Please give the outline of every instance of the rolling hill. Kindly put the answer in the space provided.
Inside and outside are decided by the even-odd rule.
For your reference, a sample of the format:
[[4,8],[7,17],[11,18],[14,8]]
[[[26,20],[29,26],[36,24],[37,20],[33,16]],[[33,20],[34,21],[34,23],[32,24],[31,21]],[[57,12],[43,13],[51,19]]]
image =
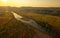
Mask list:
[[[22,22],[15,19],[13,15],[12,15],[10,11],[8,12],[2,10],[2,12],[0,12],[0,38],[41,38],[39,37],[43,38],[52,38],[52,36],[51,36],[46,32],[44,32],[36,28],[35,28],[28,24],[24,23],[22,23]],[[43,36],[44,36],[45,37],[43,37]]]
[[[60,34],[60,16],[59,15],[58,16],[57,15],[53,15],[50,13],[47,14],[47,13],[42,13],[42,12],[40,12],[38,13],[38,11],[35,11],[39,9],[39,11],[40,11],[40,9],[42,9],[42,10],[44,9],[44,10],[46,10],[46,8],[43,8],[43,9],[42,8],[36,8],[37,9],[33,8],[33,9],[28,7],[27,11],[26,11],[26,8],[23,8],[23,9],[22,8],[10,7],[8,9],[4,10],[3,9],[5,9],[5,8],[2,8],[0,10],[2,9],[2,11],[0,11],[0,35],[1,37],[0,38],[3,38],[6,37],[6,38],[35,38],[36,37],[36,38],[40,38],[41,37],[41,38],[53,38],[50,36],[50,33],[51,35],[54,36],[54,38],[57,38],[57,37],[55,37],[56,36],[56,31],[58,33],[57,36],[58,36],[58,34]],[[11,11],[12,11],[24,17],[33,19],[34,21],[36,21],[37,24],[39,24],[41,27],[40,29],[38,29],[31,26],[31,25],[22,22],[15,19],[14,16],[11,14]],[[53,8],[53,9],[56,9],[56,8]],[[53,13],[53,14],[56,14],[56,13]],[[42,30],[45,30],[45,31],[42,31]],[[50,10],[51,8],[49,8]],[[41,31],[40,29],[42,29]],[[6,11],[6,10],[8,10]],[[5,36],[3,37],[3,36]],[[47,8],[48,9],[48,8]],[[32,9],[32,10],[31,9]],[[31,11],[30,10],[31,10]],[[54,10],[55,11],[55,10]],[[8,12],[7,12],[8,11]],[[58,13],[57,13],[58,14]],[[55,34],[55,35],[54,34]],[[43,37],[44,36],[44,37]]]

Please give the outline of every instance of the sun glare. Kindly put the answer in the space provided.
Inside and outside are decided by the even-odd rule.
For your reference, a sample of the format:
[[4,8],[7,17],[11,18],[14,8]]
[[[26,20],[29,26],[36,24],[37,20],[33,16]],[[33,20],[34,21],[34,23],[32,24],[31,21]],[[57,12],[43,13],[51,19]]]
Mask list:
[[2,0],[2,2],[7,2],[7,0]]

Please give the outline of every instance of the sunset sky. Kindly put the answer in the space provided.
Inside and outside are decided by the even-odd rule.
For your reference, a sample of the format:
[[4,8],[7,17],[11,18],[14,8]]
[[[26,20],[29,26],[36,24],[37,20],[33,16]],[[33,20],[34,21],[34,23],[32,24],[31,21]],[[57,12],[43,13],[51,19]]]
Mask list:
[[0,6],[8,6],[19,7],[26,6],[39,7],[60,7],[60,0],[0,0]]

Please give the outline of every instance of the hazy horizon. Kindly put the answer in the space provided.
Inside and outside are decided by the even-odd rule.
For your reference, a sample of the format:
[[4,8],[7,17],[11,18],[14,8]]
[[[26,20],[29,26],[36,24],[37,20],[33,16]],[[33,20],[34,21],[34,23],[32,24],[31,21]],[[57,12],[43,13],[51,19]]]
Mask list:
[[18,7],[23,7],[21,6],[30,7],[60,7],[60,0],[0,0],[0,6],[5,6]]

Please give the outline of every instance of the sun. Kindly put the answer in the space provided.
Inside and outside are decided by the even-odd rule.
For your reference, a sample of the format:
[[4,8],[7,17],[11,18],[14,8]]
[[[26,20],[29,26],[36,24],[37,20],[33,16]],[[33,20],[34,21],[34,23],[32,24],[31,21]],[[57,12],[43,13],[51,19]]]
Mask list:
[[7,2],[9,0],[2,0],[2,2]]

